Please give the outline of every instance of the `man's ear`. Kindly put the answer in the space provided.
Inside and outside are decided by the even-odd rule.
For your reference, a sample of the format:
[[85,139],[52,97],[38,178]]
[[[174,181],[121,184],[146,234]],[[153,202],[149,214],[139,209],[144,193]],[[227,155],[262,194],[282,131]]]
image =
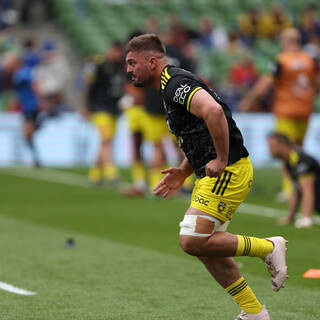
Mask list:
[[149,66],[151,70],[155,70],[158,66],[158,59],[155,57],[150,57],[149,62]]

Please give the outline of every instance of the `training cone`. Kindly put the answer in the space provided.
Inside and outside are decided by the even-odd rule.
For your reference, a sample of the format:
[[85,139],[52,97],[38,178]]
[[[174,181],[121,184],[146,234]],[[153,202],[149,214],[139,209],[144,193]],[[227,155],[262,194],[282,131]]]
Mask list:
[[310,269],[308,270],[302,275],[304,279],[305,278],[320,279],[320,269]]

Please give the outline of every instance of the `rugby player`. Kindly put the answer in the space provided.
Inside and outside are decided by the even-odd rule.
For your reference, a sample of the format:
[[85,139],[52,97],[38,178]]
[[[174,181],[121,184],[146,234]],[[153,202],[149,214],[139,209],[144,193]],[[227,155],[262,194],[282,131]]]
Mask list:
[[83,111],[84,115],[91,118],[99,133],[101,141],[97,160],[94,165],[89,171],[89,179],[92,183],[99,184],[105,179],[112,183],[117,181],[119,177],[119,171],[114,162],[112,148],[112,142],[115,134],[116,122],[120,111],[118,107],[118,103],[123,94],[123,89],[126,78],[123,69],[123,52],[121,43],[115,41],[110,48],[106,51],[104,59],[96,63],[91,73],[88,78],[88,85],[86,95],[87,104]]
[[245,280],[241,275],[233,257],[238,256],[259,257],[265,262],[272,277],[272,289],[279,292],[287,275],[287,268],[285,258],[285,239],[279,236],[264,239],[227,233],[226,230],[234,212],[244,199],[252,186],[253,170],[247,151],[243,144],[243,138],[233,119],[229,108],[219,98],[200,78],[185,70],[168,65],[164,47],[159,38],[152,33],[132,38],[126,46],[126,69],[136,87],[152,87],[160,91],[163,98],[169,130],[175,135],[186,157],[178,168],[169,168],[162,171],[166,175],[154,189],[154,195],[166,197],[173,194],[180,188],[187,177],[194,171],[197,177],[190,204],[180,225],[180,245],[185,252],[200,259],[214,278],[232,297],[242,310],[236,320],[270,320],[266,307],[262,306]]
[[282,134],[278,133],[269,134],[268,140],[269,148],[271,155],[275,158],[281,159],[290,175],[294,189],[288,202],[288,212],[286,217],[278,221],[281,225],[293,223],[300,201],[302,205],[302,218],[296,220],[295,227],[302,228],[311,227],[313,223],[312,218],[313,212],[316,211],[320,212],[320,167],[316,160],[301,150],[293,145],[289,138]]
[[[253,107],[258,98],[264,95],[270,88],[274,88],[274,96],[272,106],[272,110],[276,118],[276,126],[275,131],[285,135],[294,143],[298,145],[302,145],[307,129],[309,120],[312,114],[315,95],[317,89],[319,89],[320,79],[317,64],[301,47],[301,37],[298,29],[294,28],[286,28],[281,32],[280,37],[282,52],[276,58],[275,62],[271,63],[267,74],[263,75],[254,86],[242,100],[240,104],[242,111],[248,111]],[[293,190],[290,180],[290,176],[286,169],[285,165],[283,165],[283,191],[279,198],[288,198],[291,194]]]

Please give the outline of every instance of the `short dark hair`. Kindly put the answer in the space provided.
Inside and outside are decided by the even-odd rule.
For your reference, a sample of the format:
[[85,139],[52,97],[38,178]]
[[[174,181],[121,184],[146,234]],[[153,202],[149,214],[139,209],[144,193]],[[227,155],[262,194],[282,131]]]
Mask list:
[[285,135],[280,133],[274,132],[273,132],[268,135],[268,138],[273,138],[277,140],[277,141],[286,145],[291,146],[292,144],[289,138]]
[[153,51],[158,53],[162,56],[164,56],[166,52],[164,46],[159,38],[156,34],[143,34],[138,36],[134,37],[127,43],[125,53],[126,51],[126,54],[131,51],[137,52],[146,51]]

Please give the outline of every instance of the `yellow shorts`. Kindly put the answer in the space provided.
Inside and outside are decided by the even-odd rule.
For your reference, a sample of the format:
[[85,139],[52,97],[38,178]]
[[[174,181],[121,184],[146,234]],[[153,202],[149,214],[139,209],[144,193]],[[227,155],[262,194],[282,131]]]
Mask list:
[[147,114],[145,126],[145,131],[146,135],[145,136],[146,140],[150,141],[153,143],[160,143],[166,135],[170,134],[169,133],[166,121],[166,117],[163,115],[155,115],[148,113]]
[[308,120],[297,120],[285,118],[278,117],[276,121],[276,132],[279,133],[286,135],[290,140],[300,144],[302,144],[303,141],[307,130],[308,124]]
[[108,140],[114,137],[116,126],[116,116],[110,114],[106,112],[93,112],[91,116],[91,119],[93,123],[97,128],[100,134],[101,139],[104,140]]
[[196,180],[191,199],[191,207],[205,212],[224,222],[231,220],[233,214],[238,207],[245,199],[252,186],[253,180],[253,168],[249,157],[241,159],[232,165],[226,167],[224,171],[220,177],[211,178],[207,176]]
[[145,133],[145,128],[147,119],[147,114],[143,106],[137,105],[132,105],[132,106],[128,108],[125,110],[125,114],[128,120],[128,124],[130,131],[134,133],[139,132]]

